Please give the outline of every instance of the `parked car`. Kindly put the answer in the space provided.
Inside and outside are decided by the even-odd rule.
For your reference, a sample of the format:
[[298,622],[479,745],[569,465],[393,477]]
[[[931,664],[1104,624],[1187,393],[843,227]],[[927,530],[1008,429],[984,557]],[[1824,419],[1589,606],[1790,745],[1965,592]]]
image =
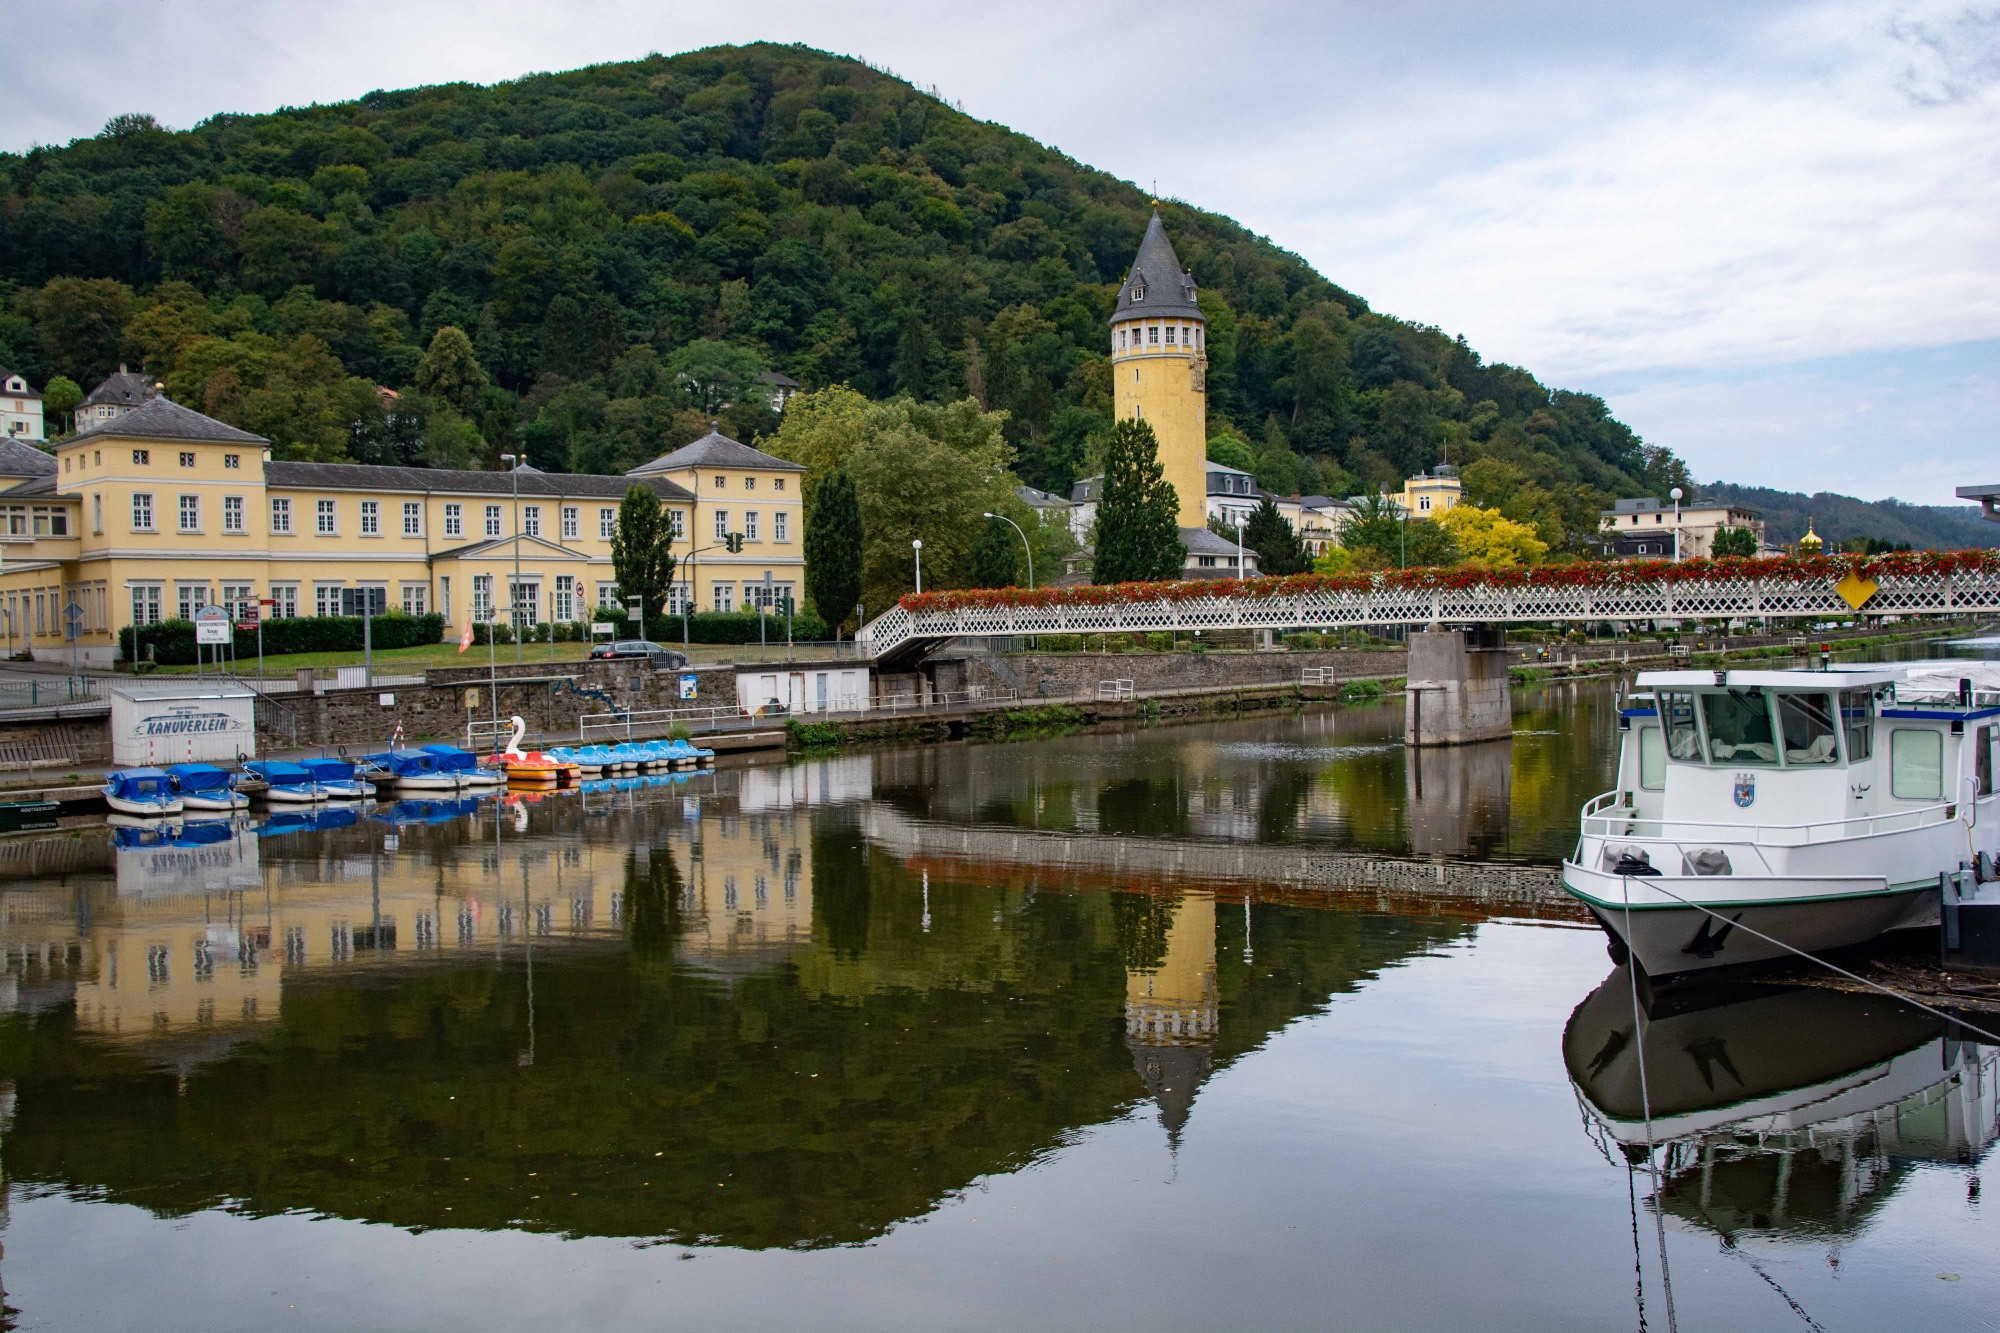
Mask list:
[[655,670],[676,670],[686,667],[688,660],[684,653],[650,641],[640,640],[619,640],[592,645],[589,655],[591,660],[646,658]]

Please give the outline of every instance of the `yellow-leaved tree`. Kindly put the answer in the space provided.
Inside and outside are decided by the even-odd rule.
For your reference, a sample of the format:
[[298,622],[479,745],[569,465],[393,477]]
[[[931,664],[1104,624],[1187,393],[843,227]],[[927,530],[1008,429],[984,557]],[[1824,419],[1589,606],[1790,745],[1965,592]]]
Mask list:
[[1506,518],[1498,509],[1484,509],[1461,502],[1435,520],[1455,536],[1466,562],[1496,568],[1511,568],[1534,564],[1548,553],[1548,544],[1537,536],[1535,526]]

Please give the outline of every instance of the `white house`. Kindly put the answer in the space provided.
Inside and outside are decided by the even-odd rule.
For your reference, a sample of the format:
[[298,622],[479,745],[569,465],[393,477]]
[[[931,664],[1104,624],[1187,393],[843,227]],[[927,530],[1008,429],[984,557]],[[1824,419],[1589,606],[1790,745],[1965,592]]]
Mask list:
[[46,439],[42,395],[34,390],[24,376],[12,370],[0,369],[0,428],[8,438],[39,440]]

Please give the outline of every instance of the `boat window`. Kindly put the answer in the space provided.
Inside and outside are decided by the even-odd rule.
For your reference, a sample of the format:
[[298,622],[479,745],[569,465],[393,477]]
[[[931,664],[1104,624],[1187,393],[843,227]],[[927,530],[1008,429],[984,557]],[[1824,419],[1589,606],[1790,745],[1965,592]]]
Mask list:
[[1668,753],[1672,759],[1701,762],[1704,757],[1695,717],[1694,696],[1691,692],[1665,691],[1658,696],[1659,713],[1665,730]]
[[1701,695],[1703,719],[1708,737],[1711,760],[1716,763],[1745,764],[1776,764],[1777,752],[1766,695],[1762,689],[1732,689],[1725,693],[1706,693]]
[[1930,729],[1898,728],[1891,732],[1891,795],[1898,799],[1940,800],[1943,793],[1942,760],[1942,733]]
[[1639,746],[1639,785],[1643,790],[1663,790],[1665,780],[1666,748],[1664,737],[1660,728],[1648,725],[1638,728]]
[[1840,702],[1849,764],[1870,758],[1872,753],[1872,692],[1868,690],[1848,690],[1840,692]]
[[1975,732],[1975,765],[1976,793],[1980,796],[1991,796],[1995,790],[1994,779],[1993,749],[1996,727],[1988,725],[1977,728]]
[[1838,759],[1832,695],[1819,693],[1803,694],[1779,693],[1776,697],[1779,722],[1784,742],[1784,759],[1787,766],[1805,766],[1836,763]]

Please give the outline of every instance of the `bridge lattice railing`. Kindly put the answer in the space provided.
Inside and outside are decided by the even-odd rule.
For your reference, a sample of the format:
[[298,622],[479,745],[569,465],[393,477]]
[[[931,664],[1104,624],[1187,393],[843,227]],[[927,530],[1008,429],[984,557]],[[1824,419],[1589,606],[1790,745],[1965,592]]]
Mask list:
[[[1077,600],[894,608],[867,625],[858,636],[864,653],[880,660],[921,642],[966,637],[1183,631],[1218,629],[1329,630],[1378,625],[1624,621],[1756,617],[1827,617],[1853,614],[1833,580],[1718,576],[1713,578],[1576,587],[1475,585],[1462,588],[1315,589],[1267,594],[1177,595],[1117,601]],[[1863,608],[1869,615],[2000,614],[2000,562],[1967,571],[1881,573]]]

